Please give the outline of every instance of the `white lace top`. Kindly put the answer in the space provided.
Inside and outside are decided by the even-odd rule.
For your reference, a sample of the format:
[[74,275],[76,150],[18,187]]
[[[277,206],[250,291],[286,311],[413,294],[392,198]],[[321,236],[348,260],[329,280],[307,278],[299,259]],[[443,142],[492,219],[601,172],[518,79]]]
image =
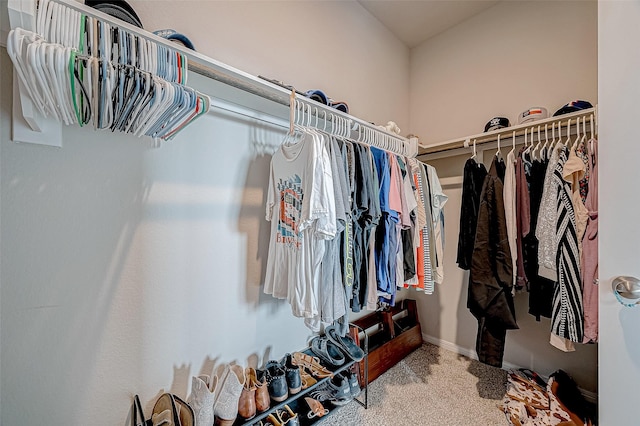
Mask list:
[[556,236],[557,196],[557,188],[554,184],[553,176],[555,167],[559,159],[559,150],[564,146],[562,142],[558,142],[553,149],[545,175],[543,190],[535,234],[539,242],[538,254],[539,270],[539,275],[557,282],[558,281],[556,265],[556,258],[558,243]]

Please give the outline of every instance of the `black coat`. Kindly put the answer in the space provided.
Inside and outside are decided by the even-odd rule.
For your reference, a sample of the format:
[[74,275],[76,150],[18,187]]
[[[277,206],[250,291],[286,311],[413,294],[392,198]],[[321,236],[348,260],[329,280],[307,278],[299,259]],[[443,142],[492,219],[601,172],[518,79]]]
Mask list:
[[478,320],[479,325],[476,348],[480,362],[501,367],[507,329],[517,329],[512,291],[513,283],[513,269],[506,225],[503,194],[504,163],[495,158],[484,182],[481,194],[471,266],[468,299],[468,306],[471,312]]

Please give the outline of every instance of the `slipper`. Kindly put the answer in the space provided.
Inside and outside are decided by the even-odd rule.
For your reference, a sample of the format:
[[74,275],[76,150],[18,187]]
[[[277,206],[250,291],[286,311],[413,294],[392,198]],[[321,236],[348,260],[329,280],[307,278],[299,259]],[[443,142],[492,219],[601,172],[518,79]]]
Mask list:
[[333,343],[343,351],[348,356],[355,361],[361,361],[364,357],[364,352],[353,340],[349,335],[341,336],[337,331],[333,325],[332,325],[325,328],[325,336]]
[[159,397],[154,406],[152,412],[152,425],[179,426],[180,424],[180,420],[174,396],[168,393],[164,393]]
[[311,342],[311,351],[323,361],[334,366],[340,366],[344,364],[345,360],[344,356],[339,348],[325,337],[321,336],[315,336]]
[[195,415],[193,409],[183,400],[176,395],[173,395],[174,400],[178,411],[178,415],[180,420],[180,426],[195,426]]

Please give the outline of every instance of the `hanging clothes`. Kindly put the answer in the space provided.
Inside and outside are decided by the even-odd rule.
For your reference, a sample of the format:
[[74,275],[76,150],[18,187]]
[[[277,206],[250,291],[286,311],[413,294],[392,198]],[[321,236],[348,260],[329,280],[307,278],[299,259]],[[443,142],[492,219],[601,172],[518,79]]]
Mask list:
[[466,161],[463,171],[463,184],[458,242],[456,262],[461,269],[469,270],[471,266],[471,261],[473,252],[480,199],[482,188],[487,172],[484,164],[477,162],[473,157]]
[[529,206],[530,206],[529,215],[530,220],[528,229],[531,230],[523,237],[523,264],[525,273],[528,280],[529,298],[529,314],[534,315],[539,322],[541,317],[551,318],[555,285],[554,281],[539,275],[538,251],[539,243],[535,233],[538,221],[548,161],[544,160],[534,160],[531,165],[529,179],[529,186],[530,190],[528,194]]
[[349,190],[344,166],[337,141],[334,137],[326,137],[325,142],[329,156],[333,179],[332,180],[335,199],[336,229],[336,237],[325,241],[325,254],[322,262],[319,294],[320,308],[321,315],[316,318],[306,318],[305,322],[310,329],[319,329],[318,321],[324,324],[331,324],[337,320],[341,326],[341,332],[346,332],[348,328],[347,307],[348,303],[344,284],[340,258],[340,250],[344,239],[342,234],[346,228]]
[[403,193],[403,199],[405,203],[405,209],[407,213],[407,220],[406,224],[401,231],[401,241],[400,254],[398,260],[399,270],[398,277],[398,287],[401,288],[405,282],[412,279],[416,274],[415,267],[415,252],[413,240],[416,223],[416,216],[417,202],[412,183],[413,177],[408,163],[400,157],[396,157],[402,175]]
[[444,193],[435,169],[432,165],[425,164],[425,168],[427,172],[431,195],[432,208],[433,228],[434,232],[433,239],[435,246],[435,266],[434,283],[441,284],[444,280],[444,248],[445,234],[444,207],[449,197]]
[[270,172],[266,208],[266,219],[272,222],[264,292],[280,299],[286,299],[290,303],[294,316],[313,319],[320,315],[318,296],[320,285],[320,269],[325,250],[325,240],[334,238],[337,231],[335,213],[335,197],[333,192],[332,173],[329,156],[324,143],[316,136],[306,132],[299,141],[290,145],[282,145],[272,158]]
[[505,174],[503,191],[503,196],[505,208],[505,214],[506,226],[512,262],[513,280],[513,292],[523,287],[518,287],[516,284],[517,256],[517,229],[516,190],[516,184],[515,155],[511,150],[507,155],[505,163]]
[[[354,264],[354,277],[352,307],[352,312],[359,312],[366,305],[368,286],[375,283],[368,283],[369,271],[368,252],[369,242],[372,232],[379,224],[381,220],[381,191],[384,186],[387,195],[383,201],[388,207],[388,196],[389,174],[384,176],[384,181],[380,183],[376,166],[373,161],[372,154],[378,151],[387,157],[384,151],[358,144],[354,144],[355,174],[356,189],[354,197],[353,215],[354,219],[354,250],[353,254]],[[388,273],[378,277],[386,282],[389,278]],[[385,257],[383,265],[387,265]],[[380,272],[376,271],[377,277]]]
[[543,192],[535,234],[539,242],[538,254],[539,274],[544,277],[557,282],[558,278],[556,263],[557,246],[556,235],[558,189],[553,177],[559,157],[559,151],[564,148],[563,142],[558,142],[552,151],[547,168],[545,176]]
[[588,218],[583,243],[581,263],[581,268],[583,283],[584,321],[584,343],[598,342],[598,162],[597,158],[598,152],[598,142],[592,139],[589,143],[590,147],[589,157],[589,165],[590,175],[588,192],[586,196],[585,206],[588,212]]
[[484,182],[481,194],[477,227],[471,266],[468,299],[467,304],[471,312],[478,319],[478,331],[476,345],[479,360],[486,364],[501,367],[503,356],[507,329],[518,329],[512,293],[513,272],[504,213],[503,182],[500,176],[500,166],[498,158],[494,159]]
[[426,169],[425,165],[421,163],[418,178],[422,200],[426,214],[426,226],[421,230],[422,264],[422,268],[419,269],[418,276],[422,280],[419,284],[426,294],[430,294],[434,293],[435,283],[434,279],[435,275],[435,265],[436,259],[434,233],[434,219],[432,213],[432,196]]
[[573,342],[582,342],[584,321],[579,260],[577,226],[575,212],[573,205],[573,190],[570,183],[563,178],[563,169],[568,157],[568,149],[563,146],[559,154],[559,158],[554,170],[554,185],[558,190],[557,203],[556,226],[558,242],[558,258],[557,262],[558,280],[554,295],[553,303],[551,344],[564,351],[571,351],[575,350]]
[[[516,251],[517,255],[516,262],[516,285],[519,287],[528,287],[528,281],[525,267],[524,238],[530,233],[530,229],[531,217],[530,218],[531,205],[529,189],[529,185],[526,174],[525,169],[523,156],[526,148],[522,148],[519,152],[516,162]],[[537,247],[535,252],[537,258]],[[536,275],[537,273],[537,265],[536,267]]]

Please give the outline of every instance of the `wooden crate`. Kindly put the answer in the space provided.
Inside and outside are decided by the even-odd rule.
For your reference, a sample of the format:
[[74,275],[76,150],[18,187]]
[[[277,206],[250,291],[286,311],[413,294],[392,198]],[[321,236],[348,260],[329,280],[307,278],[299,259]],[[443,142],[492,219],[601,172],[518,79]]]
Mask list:
[[[415,300],[405,299],[398,305],[389,309],[372,313],[353,322],[356,325],[367,331],[369,338],[368,371],[368,381],[372,381],[396,364],[410,353],[421,346],[423,342],[420,325],[418,319]],[[360,384],[364,385],[365,362],[361,361],[359,366]]]

